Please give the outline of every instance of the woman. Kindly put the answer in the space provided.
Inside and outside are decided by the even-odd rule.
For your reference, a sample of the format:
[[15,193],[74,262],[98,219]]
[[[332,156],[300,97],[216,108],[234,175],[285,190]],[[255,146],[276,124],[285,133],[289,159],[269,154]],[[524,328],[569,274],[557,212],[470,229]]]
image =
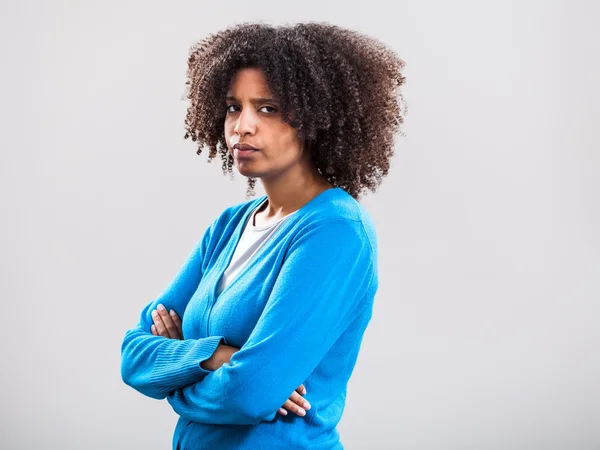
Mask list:
[[252,195],[256,178],[261,180],[267,195],[229,207],[210,225],[170,286],[142,310],[139,323],[124,335],[121,373],[123,381],[148,397],[166,399],[180,417],[173,438],[173,449],[343,449],[336,427],[344,409],[347,383],[355,365],[363,334],[372,314],[373,300],[378,287],[377,242],[373,221],[358,201],[365,188],[374,191],[388,171],[393,149],[393,135],[400,130],[406,108],[399,89],[405,80],[400,71],[404,64],[394,53],[372,38],[336,26],[312,23],[281,27],[247,23],[213,34],[192,48],[188,62],[188,97],[191,102],[186,119],[186,136],[197,142],[199,155],[205,145],[210,149],[209,161],[220,152],[224,172],[232,173],[233,164],[249,180],[248,196]]

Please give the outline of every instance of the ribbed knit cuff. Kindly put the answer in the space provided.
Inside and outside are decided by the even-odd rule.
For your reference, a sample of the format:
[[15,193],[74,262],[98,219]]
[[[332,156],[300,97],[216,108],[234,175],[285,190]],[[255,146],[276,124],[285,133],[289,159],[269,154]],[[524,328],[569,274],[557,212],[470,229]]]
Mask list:
[[224,338],[221,336],[212,336],[207,338],[178,341],[176,345],[163,345],[159,350],[152,374],[150,378],[150,382],[157,385],[157,388],[164,392],[169,392],[184,386],[201,380],[203,376],[211,372],[200,367],[200,363],[211,357],[220,343]]

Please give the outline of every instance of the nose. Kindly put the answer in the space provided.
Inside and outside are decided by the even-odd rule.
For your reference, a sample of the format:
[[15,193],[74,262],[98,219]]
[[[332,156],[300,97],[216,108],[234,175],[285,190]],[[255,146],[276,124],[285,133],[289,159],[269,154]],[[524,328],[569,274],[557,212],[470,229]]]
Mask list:
[[253,113],[252,108],[246,108],[241,111],[239,115],[234,128],[234,132],[239,135],[244,135],[248,134],[253,135],[256,131],[256,119]]

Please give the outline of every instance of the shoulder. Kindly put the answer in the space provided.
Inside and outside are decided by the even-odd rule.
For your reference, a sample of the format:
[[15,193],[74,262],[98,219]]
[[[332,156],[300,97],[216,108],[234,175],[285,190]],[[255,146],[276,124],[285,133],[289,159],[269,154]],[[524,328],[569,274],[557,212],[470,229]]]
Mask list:
[[[355,239],[367,241],[375,257],[377,252],[377,236],[374,221],[364,206],[341,188],[334,188],[323,192],[304,207],[303,212],[298,218],[298,229],[305,232],[316,229],[329,229],[332,237],[340,230],[353,230],[352,234]],[[341,236],[347,237],[349,233],[342,233]]]
[[253,199],[241,202],[239,202],[225,208],[213,222],[210,228],[217,229],[223,229],[236,226],[243,217],[251,210],[260,204],[266,197],[264,194],[263,196]]

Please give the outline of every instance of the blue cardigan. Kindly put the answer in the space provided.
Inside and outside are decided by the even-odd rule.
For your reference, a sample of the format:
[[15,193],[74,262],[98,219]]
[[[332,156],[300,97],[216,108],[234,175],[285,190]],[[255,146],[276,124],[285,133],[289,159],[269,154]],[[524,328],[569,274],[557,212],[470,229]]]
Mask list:
[[[372,315],[373,301],[378,287],[377,242],[374,224],[363,206],[340,187],[321,192],[281,225],[219,296],[215,296],[217,284],[228,265],[250,213],[266,196],[230,206],[210,225],[170,285],[142,310],[139,323],[125,334],[121,349],[121,374],[124,382],[143,394],[156,399],[166,399],[179,417],[173,438],[173,449],[343,449],[337,426],[344,409],[347,383],[355,365],[363,335]],[[151,335],[151,312],[160,303],[182,316],[183,341]],[[303,418],[290,411],[286,417],[276,413],[300,383],[307,389],[305,397],[312,405]],[[227,364],[214,371],[204,370],[199,364],[211,356],[220,342],[240,348]]]

